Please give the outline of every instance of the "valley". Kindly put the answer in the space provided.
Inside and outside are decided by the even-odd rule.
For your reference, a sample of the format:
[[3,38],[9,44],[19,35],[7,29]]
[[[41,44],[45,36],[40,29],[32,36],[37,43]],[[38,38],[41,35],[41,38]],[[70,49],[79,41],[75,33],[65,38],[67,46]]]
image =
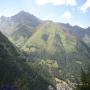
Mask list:
[[[2,87],[5,85],[13,85],[19,89],[17,90],[73,90],[76,84],[80,79],[80,75],[81,69],[86,69],[90,64],[90,27],[89,27],[85,29],[78,26],[71,26],[70,24],[58,23],[60,22],[46,21],[42,20],[27,12],[23,11],[22,11],[17,14],[13,16],[9,17],[4,16],[0,18],[0,85]],[[1,68],[4,68],[2,72]]]

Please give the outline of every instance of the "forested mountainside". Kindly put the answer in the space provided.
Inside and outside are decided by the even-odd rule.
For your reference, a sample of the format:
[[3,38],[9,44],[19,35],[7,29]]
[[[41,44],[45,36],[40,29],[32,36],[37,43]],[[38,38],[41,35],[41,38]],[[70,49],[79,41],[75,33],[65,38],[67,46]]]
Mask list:
[[35,68],[33,68],[29,65],[24,62],[23,63],[23,59],[19,57],[19,53],[18,52],[16,47],[15,49],[15,47],[1,32],[0,34],[0,89],[4,90],[3,89],[7,90],[9,88],[11,90],[38,90],[36,89],[41,90],[47,90],[49,85],[50,85],[48,81],[44,80],[42,76],[41,76],[36,72]]
[[[33,63],[29,62],[27,62],[25,61],[27,60],[22,57],[20,57],[20,51],[19,53],[18,48],[14,47],[16,46],[14,45],[0,32],[0,89],[4,89],[8,90],[6,89],[15,90],[48,90],[52,89],[54,90],[58,90],[59,86],[60,86],[61,90],[63,87],[63,89],[65,88],[70,89],[68,88],[72,89],[68,86],[68,84],[63,81],[58,79],[58,78],[52,76],[49,72],[46,67],[48,67],[45,63],[44,67],[45,67],[44,69],[43,66],[38,62]],[[55,61],[54,64],[52,62],[52,67],[54,66],[55,68],[55,63],[57,66],[57,64]],[[43,60],[42,63],[44,62]],[[42,68],[42,71],[41,69]]]
[[[23,61],[26,67],[29,65],[29,67],[33,67],[34,68],[36,73],[39,73],[40,77],[43,77],[44,80],[52,85],[53,85],[54,82],[54,86],[57,79],[56,78],[63,80],[73,86],[72,84],[77,82],[76,81],[80,76],[80,72],[81,68],[84,68],[84,70],[89,63],[90,65],[90,27],[86,29],[82,28],[78,26],[72,26],[68,24],[61,23],[57,23],[50,21],[44,21],[39,19],[31,14],[27,13],[28,12],[21,11],[21,12],[11,17],[4,17],[4,16],[0,18],[0,29],[3,34],[13,43],[13,45],[17,47],[16,49],[14,48],[17,53],[17,49],[18,47],[19,53],[19,58],[21,58],[24,60],[18,60],[20,61],[19,63]],[[12,50],[14,51],[13,49],[9,49],[12,51]],[[43,89],[38,89],[41,90]],[[13,54],[12,52],[11,54]],[[47,83],[46,85],[48,85]],[[16,56],[15,57],[16,59]],[[37,72],[38,71],[40,72]]]

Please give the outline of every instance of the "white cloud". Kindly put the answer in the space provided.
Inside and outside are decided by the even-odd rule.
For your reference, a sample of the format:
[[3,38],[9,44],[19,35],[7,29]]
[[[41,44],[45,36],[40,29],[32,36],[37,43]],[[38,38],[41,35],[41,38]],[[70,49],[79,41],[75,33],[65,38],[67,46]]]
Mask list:
[[71,19],[71,12],[68,11],[64,12],[64,13],[61,17],[67,20]]
[[90,0],[86,0],[86,1],[80,8],[80,9],[84,14],[86,12],[89,7],[90,9]]
[[76,0],[36,0],[36,3],[41,6],[42,5],[44,5],[50,3],[54,5],[69,5],[73,6],[77,5]]
[[36,0],[36,3],[39,5],[44,5],[50,3],[54,5],[64,5],[65,1],[66,0]]
[[77,5],[76,0],[66,0],[66,4],[69,5],[73,6]]

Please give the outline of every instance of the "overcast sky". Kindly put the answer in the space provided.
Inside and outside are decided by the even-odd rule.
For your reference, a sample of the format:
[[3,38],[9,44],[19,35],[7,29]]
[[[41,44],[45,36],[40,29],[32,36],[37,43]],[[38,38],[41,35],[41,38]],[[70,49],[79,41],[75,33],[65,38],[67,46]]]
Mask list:
[[32,14],[41,19],[46,20],[52,20],[56,22],[70,23],[72,25],[78,25],[83,27],[87,27],[90,26],[90,0],[0,0],[0,16],[5,16],[9,17],[23,10],[28,12]]

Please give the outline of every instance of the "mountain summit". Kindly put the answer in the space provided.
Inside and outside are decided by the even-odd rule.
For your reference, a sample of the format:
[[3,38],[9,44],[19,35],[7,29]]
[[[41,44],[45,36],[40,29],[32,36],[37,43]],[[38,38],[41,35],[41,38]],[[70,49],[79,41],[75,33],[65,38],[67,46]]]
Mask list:
[[11,18],[14,22],[23,23],[21,24],[26,24],[34,26],[36,26],[38,23],[39,25],[40,19],[37,18],[33,15],[27,12],[23,11],[20,12],[14,16],[11,17]]

